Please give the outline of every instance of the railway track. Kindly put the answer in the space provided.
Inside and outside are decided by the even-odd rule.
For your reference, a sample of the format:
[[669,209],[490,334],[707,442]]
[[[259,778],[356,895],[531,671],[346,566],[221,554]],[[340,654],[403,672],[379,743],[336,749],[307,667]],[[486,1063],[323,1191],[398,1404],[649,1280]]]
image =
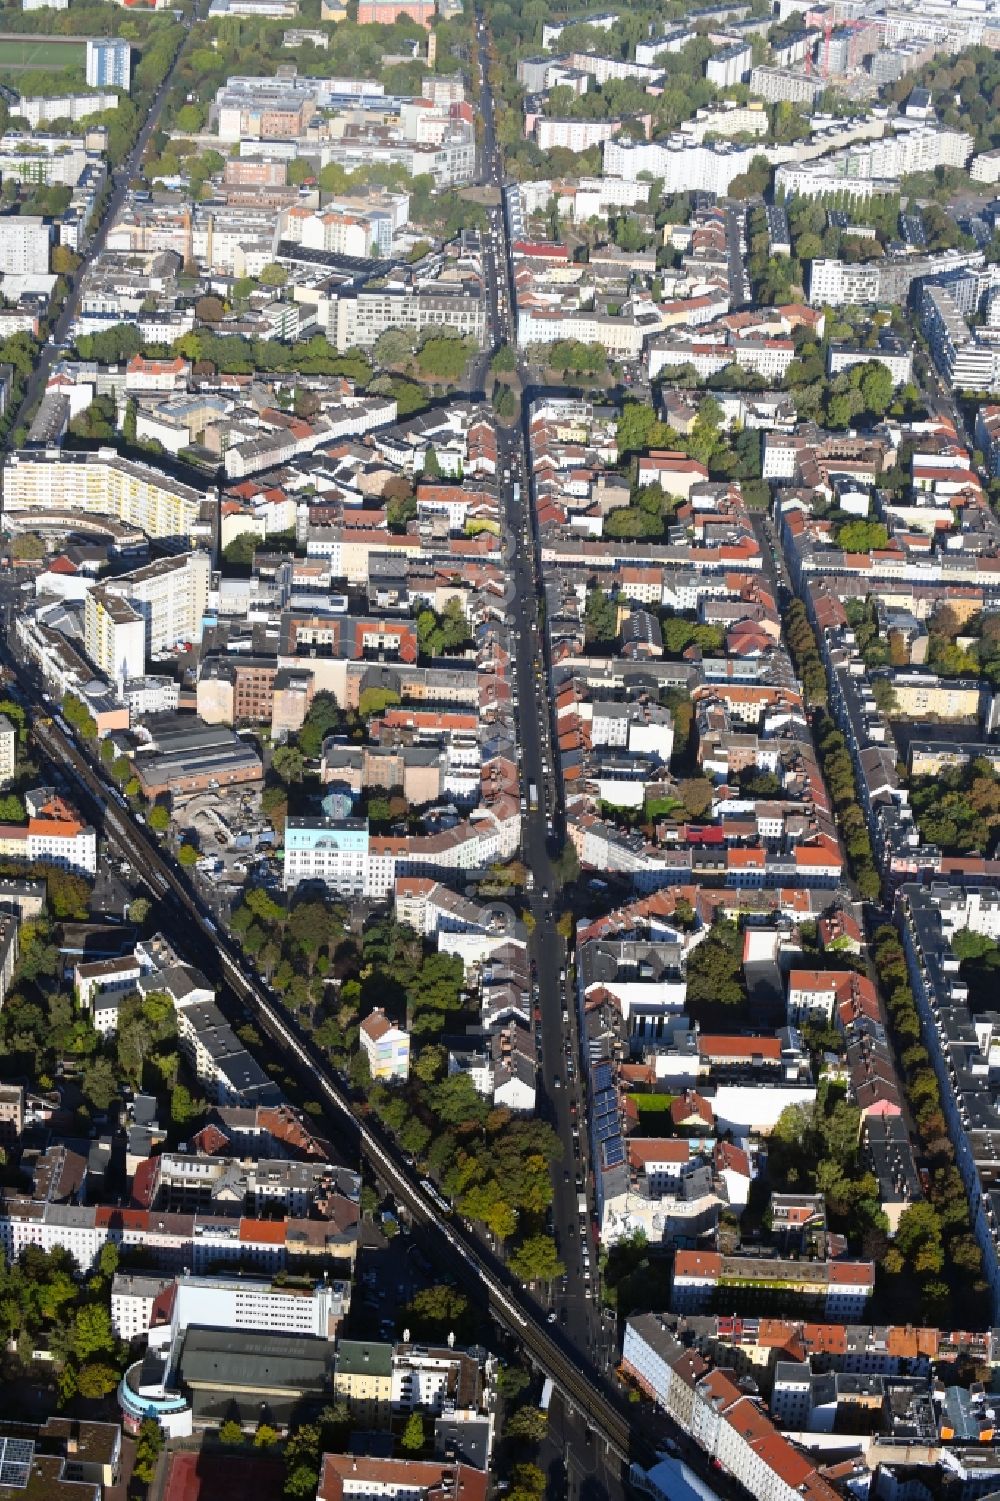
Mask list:
[[[264,1030],[292,1072],[321,1094],[324,1108],[340,1135],[359,1150],[416,1223],[435,1232],[447,1250],[451,1269],[486,1296],[493,1316],[521,1343],[570,1404],[581,1412],[609,1449],[627,1466],[644,1445],[618,1396],[602,1376],[546,1326],[538,1308],[504,1266],[431,1198],[394,1144],[373,1122],[359,1117],[349,1094],[330,1073],[311,1041],[292,1023],[258,977],[248,974],[241,957],[143,828],[137,825],[120,793],[106,784],[79,749],[71,735],[52,718],[36,719],[31,732],[52,763],[70,772],[108,837],[120,847],[153,894],[195,924],[209,977],[223,984]],[[190,949],[192,934],[178,936]]]

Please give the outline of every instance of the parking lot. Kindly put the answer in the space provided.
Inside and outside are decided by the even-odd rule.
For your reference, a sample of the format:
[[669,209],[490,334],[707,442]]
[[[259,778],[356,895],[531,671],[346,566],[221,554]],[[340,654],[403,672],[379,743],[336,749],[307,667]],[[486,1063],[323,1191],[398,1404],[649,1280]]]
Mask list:
[[392,1236],[385,1236],[377,1221],[364,1223],[352,1295],[350,1326],[352,1337],[389,1340],[401,1338],[407,1327],[406,1310],[416,1291],[444,1280],[404,1225]]

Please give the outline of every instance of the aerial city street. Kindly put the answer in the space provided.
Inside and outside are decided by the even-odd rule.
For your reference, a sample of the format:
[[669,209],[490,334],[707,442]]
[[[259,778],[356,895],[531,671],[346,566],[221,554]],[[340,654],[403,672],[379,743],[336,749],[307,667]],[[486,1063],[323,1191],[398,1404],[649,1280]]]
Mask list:
[[22,0],[0,23],[0,1501],[625,1501],[981,1501],[1000,1485],[1000,519],[1000,0],[769,0],[558,9],[544,0]]

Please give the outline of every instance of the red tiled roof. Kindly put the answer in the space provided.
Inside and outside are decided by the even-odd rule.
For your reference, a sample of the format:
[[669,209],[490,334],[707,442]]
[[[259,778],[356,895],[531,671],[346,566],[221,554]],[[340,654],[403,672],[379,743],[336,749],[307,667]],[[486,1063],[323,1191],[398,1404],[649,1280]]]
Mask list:
[[256,1219],[242,1218],[240,1222],[240,1239],[242,1243],[255,1242],[276,1245],[284,1244],[286,1236],[286,1224],[282,1221],[268,1221]]

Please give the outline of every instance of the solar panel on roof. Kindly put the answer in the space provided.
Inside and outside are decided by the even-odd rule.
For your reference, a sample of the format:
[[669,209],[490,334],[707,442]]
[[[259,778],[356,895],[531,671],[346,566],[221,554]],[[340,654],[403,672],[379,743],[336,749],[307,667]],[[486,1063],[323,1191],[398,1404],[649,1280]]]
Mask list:
[[619,1133],[619,1124],[616,1118],[609,1116],[604,1118],[596,1125],[596,1136],[598,1141],[605,1141]]
[[26,1488],[30,1479],[35,1449],[34,1441],[16,1438],[1,1438],[0,1443],[0,1486],[22,1489]]
[[594,1090],[597,1092],[612,1088],[613,1083],[613,1076],[610,1064],[606,1062],[600,1062],[594,1072]]
[[621,1138],[617,1137],[608,1141],[605,1145],[604,1150],[605,1165],[610,1168],[624,1163],[626,1154],[624,1144]]

